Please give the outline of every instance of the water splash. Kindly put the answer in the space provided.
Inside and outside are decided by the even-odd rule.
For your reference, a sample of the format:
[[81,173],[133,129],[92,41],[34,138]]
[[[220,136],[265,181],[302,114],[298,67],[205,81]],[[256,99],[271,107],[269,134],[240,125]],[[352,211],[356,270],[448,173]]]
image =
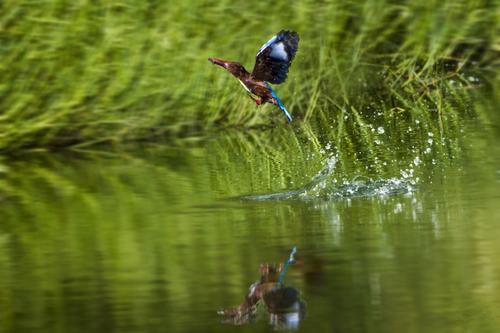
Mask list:
[[304,201],[321,200],[337,200],[345,198],[385,196],[412,192],[416,181],[407,173],[400,178],[376,179],[365,177],[356,177],[351,180],[339,182],[334,176],[335,167],[338,160],[337,156],[330,156],[326,161],[325,166],[312,178],[310,182],[299,188],[274,193],[266,194],[244,196],[239,198],[244,200],[263,201],[298,200]]

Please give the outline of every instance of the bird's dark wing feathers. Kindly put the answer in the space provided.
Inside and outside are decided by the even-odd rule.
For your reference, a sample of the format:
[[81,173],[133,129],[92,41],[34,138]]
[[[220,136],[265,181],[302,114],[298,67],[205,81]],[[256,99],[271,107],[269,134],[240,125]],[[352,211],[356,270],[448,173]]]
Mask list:
[[297,33],[292,31],[282,30],[261,47],[256,57],[256,62],[251,76],[255,79],[270,82],[268,83],[278,84],[283,82],[287,79],[288,70],[298,48],[299,37]]

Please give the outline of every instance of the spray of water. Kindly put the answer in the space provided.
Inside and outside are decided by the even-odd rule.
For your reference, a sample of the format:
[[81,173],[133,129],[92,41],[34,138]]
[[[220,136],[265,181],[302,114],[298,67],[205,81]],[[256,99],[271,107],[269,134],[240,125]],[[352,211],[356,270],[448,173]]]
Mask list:
[[373,179],[365,177],[356,177],[347,181],[339,182],[335,179],[334,172],[339,157],[332,155],[326,159],[324,167],[306,184],[300,188],[267,194],[245,196],[240,199],[259,201],[299,200],[303,201],[322,200],[336,200],[346,198],[384,196],[412,192],[416,182],[409,171],[405,170],[403,175],[399,178],[395,177],[386,179]]

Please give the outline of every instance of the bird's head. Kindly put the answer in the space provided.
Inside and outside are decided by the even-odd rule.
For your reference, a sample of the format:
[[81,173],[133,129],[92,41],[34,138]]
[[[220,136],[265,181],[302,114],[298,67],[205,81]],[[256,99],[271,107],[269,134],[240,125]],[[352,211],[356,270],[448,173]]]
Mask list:
[[239,63],[238,62],[228,61],[217,58],[208,58],[209,61],[216,65],[218,65],[224,68],[230,72],[233,76],[240,77],[246,73],[247,73],[246,69]]

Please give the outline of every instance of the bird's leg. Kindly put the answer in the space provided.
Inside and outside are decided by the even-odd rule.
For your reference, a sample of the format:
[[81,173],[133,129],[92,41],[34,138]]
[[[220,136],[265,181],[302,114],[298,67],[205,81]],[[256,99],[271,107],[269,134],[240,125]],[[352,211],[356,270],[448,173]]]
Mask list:
[[263,103],[262,99],[259,99],[255,98],[250,94],[247,95],[255,102],[257,106],[261,105]]

